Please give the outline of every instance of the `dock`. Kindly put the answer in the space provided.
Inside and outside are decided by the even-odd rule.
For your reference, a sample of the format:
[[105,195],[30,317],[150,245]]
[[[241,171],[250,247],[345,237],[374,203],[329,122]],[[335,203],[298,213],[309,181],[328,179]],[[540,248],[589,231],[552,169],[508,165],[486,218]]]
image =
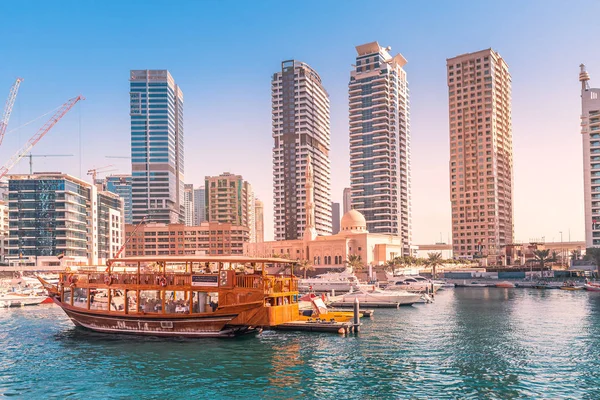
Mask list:
[[351,332],[353,328],[353,324],[349,322],[309,321],[293,321],[291,322],[287,322],[273,327],[271,328],[276,330],[295,331],[322,332],[346,334]]

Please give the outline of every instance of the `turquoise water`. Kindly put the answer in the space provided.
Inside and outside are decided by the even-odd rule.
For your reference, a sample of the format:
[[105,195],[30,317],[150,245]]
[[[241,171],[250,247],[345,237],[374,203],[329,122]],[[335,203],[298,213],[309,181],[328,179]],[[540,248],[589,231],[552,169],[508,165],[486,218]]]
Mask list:
[[579,398],[596,399],[600,397],[600,293],[483,288],[459,288],[439,293],[434,304],[376,311],[373,320],[365,320],[360,335],[347,337],[329,334],[264,332],[257,336],[233,339],[170,340],[96,334],[76,329],[59,308],[53,305],[0,311],[0,395],[29,399],[188,398],[311,398],[315,399],[344,398],[378,399],[399,398]]

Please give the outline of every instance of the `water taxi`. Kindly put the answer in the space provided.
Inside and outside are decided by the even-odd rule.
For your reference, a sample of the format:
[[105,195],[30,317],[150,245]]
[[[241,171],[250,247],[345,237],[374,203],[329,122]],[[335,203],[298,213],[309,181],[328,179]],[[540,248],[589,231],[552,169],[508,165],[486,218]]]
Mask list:
[[[293,261],[277,258],[259,258],[236,256],[207,256],[128,257],[109,260],[107,268],[88,267],[60,273],[58,282],[55,286],[42,278],[38,278],[55,303],[62,308],[75,325],[99,332],[159,336],[198,337],[230,337],[296,320],[299,314],[298,301],[298,282],[293,273]],[[267,274],[267,266],[289,265],[289,275],[273,276]]]

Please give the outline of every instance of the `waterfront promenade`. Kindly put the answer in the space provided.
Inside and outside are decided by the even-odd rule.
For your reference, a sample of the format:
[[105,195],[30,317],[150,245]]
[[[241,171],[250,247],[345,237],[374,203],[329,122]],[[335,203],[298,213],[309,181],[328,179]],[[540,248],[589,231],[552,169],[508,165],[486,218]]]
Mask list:
[[461,398],[596,398],[600,373],[600,293],[486,288],[458,288],[439,292],[433,304],[378,311],[373,319],[364,321],[360,335],[345,337],[330,334],[265,332],[257,336],[231,340],[173,340],[94,334],[76,329],[59,308],[52,306],[0,311],[0,327],[4,348],[0,356],[0,394],[32,399],[79,397],[91,399],[126,398],[304,398],[317,399],[352,398]]

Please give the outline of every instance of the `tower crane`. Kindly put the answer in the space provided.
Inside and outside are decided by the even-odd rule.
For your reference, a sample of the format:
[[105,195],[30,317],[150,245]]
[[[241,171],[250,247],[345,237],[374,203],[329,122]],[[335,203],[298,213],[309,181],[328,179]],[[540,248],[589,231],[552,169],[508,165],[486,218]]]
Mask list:
[[47,122],[39,129],[37,133],[32,136],[29,141],[0,168],[0,180],[27,154],[58,121],[78,102],[86,98],[80,95],[69,100],[61,106]]
[[89,169],[87,172],[87,175],[91,175],[92,177],[92,184],[96,185],[96,178],[98,173],[102,173],[114,171],[117,169],[106,170],[106,168],[109,168],[115,166],[111,164],[101,167]]
[[6,102],[3,115],[0,121],[0,144],[2,143],[6,130],[10,117],[14,104],[20,85],[23,80],[22,78],[17,78],[15,82],[10,89],[9,96]]
[[29,158],[30,175],[33,174],[33,158],[36,157],[71,157],[75,155],[71,154],[34,154],[28,153],[25,157]]

